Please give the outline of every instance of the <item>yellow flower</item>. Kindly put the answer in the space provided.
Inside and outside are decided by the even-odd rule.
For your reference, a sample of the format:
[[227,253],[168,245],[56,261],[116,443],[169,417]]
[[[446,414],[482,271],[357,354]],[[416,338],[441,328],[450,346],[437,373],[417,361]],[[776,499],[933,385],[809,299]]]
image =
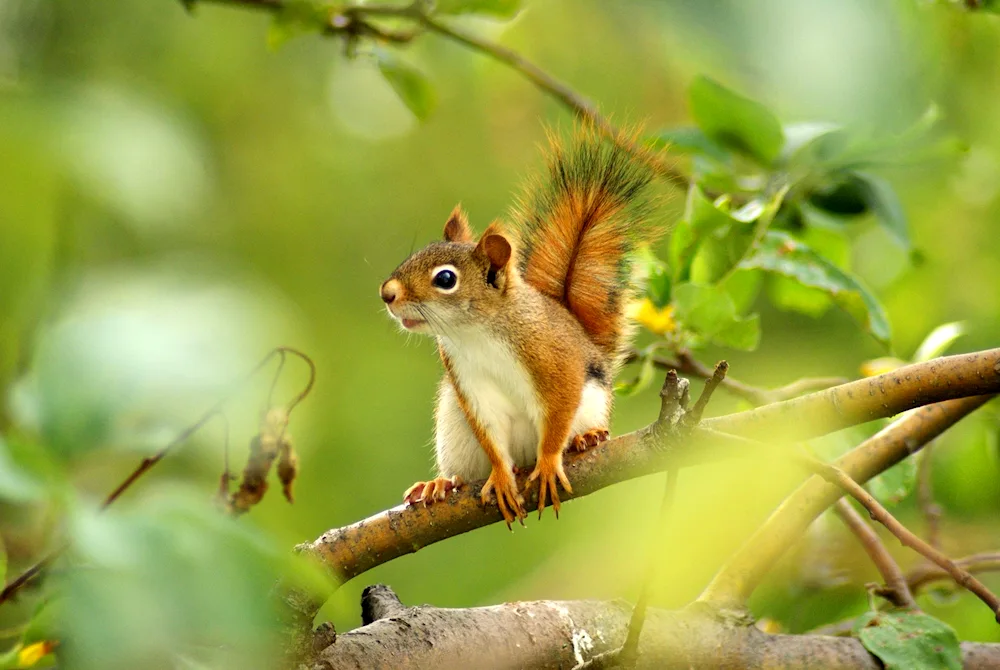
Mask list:
[[57,644],[55,641],[42,641],[30,644],[21,649],[18,654],[18,665],[22,667],[30,667],[36,664],[43,658],[53,651]]
[[648,297],[638,301],[631,302],[627,310],[627,314],[652,332],[660,335],[672,332],[676,329],[676,324],[673,318],[673,306],[669,305],[663,308],[657,308]]

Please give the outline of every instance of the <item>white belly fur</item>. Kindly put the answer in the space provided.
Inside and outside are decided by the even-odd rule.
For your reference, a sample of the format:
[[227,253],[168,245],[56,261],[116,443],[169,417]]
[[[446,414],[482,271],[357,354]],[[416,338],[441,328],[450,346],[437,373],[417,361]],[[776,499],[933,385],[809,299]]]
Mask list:
[[[536,397],[530,377],[506,344],[478,331],[465,331],[460,340],[442,338],[441,343],[449,358],[456,381],[472,411],[496,444],[507,466],[528,467],[536,461],[543,420],[541,404]],[[446,377],[442,382],[438,397],[436,416],[436,457],[439,474],[449,477],[457,475],[467,480],[483,479],[489,475],[490,463],[461,410],[454,390]],[[595,382],[588,382],[584,389],[570,437],[594,428],[607,428],[610,405],[609,391]]]

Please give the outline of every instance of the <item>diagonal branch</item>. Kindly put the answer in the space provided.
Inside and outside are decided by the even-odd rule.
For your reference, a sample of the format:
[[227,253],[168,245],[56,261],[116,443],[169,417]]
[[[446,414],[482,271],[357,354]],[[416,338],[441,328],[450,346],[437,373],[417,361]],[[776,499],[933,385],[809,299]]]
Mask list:
[[842,469],[811,457],[805,457],[798,460],[825,480],[841,488],[865,507],[873,518],[883,525],[905,545],[913,549],[946,571],[956,582],[976,595],[991,609],[998,623],[1000,623],[1000,599],[980,581],[941,552],[924,541],[898,521],[895,517],[856,481]]
[[845,498],[841,498],[834,506],[834,511],[861,543],[882,577],[886,588],[881,592],[894,606],[917,610],[917,605],[909,588],[906,579],[899,566],[888,551],[875,531]]
[[[767,520],[729,560],[701,595],[699,600],[741,606],[785,551],[821,513],[843,496],[842,489],[814,475],[788,497]],[[836,466],[857,482],[864,482],[907,457],[992,398],[992,396],[977,396],[946,401],[926,406],[901,418],[836,461]]]

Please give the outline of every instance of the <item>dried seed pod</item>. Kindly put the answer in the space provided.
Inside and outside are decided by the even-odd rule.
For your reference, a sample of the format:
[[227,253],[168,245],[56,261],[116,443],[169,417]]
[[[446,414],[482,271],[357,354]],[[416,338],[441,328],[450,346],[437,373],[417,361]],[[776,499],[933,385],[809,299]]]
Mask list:
[[282,485],[284,495],[290,504],[294,502],[292,489],[298,470],[298,458],[288,436],[283,437],[279,447],[280,448],[277,466],[277,473]]

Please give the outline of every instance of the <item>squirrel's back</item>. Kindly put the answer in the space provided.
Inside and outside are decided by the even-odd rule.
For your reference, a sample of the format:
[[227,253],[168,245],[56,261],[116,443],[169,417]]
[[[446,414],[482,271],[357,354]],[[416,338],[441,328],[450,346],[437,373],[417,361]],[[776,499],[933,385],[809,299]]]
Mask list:
[[547,177],[530,184],[513,212],[513,231],[517,238],[519,271],[526,282],[542,293],[562,303],[576,318],[592,341],[609,356],[616,357],[625,343],[627,327],[624,309],[631,292],[632,274],[630,255],[638,243],[651,239],[654,232],[649,222],[647,201],[644,194],[652,176],[648,168],[622,148],[601,139],[594,130],[577,133],[568,146],[552,138]]

